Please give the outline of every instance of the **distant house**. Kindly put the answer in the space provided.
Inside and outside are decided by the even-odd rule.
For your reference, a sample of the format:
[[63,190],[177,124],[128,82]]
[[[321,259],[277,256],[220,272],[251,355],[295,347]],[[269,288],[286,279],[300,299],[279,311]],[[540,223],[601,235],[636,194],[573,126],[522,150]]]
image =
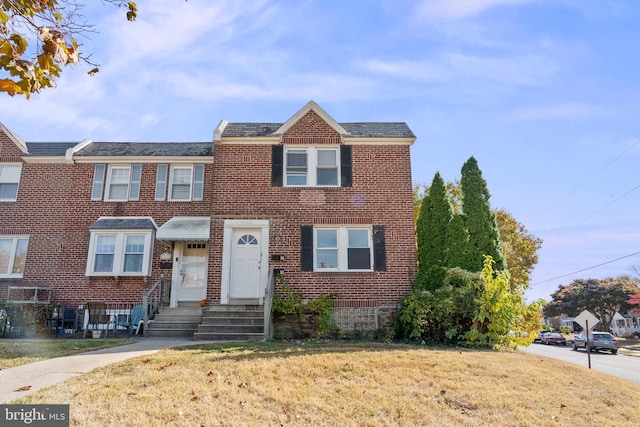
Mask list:
[[616,312],[611,325],[612,333],[617,336],[627,337],[632,336],[640,332],[640,319],[630,314],[623,314]]
[[[634,316],[630,313],[626,314],[621,314],[620,312],[616,312],[611,323],[611,331],[614,335],[624,337],[633,335],[640,332],[640,318]],[[546,323],[553,325],[558,329],[561,326],[565,326],[570,327],[572,331],[577,331],[583,328],[575,321],[575,318],[564,315],[549,319],[545,319]],[[590,326],[590,329],[597,330],[600,326],[600,322]]]
[[140,304],[144,295],[163,279],[164,289],[159,304],[167,309],[190,306],[203,300],[207,306],[263,306],[271,292],[282,293],[281,283],[273,279],[273,271],[282,272],[287,284],[306,298],[337,291],[335,321],[345,329],[388,327],[397,302],[410,291],[416,268],[410,152],[415,136],[404,122],[338,123],[312,100],[283,123],[235,123],[222,120],[215,129],[212,141],[168,143],[84,142],[26,142],[0,123],[0,300],[7,297],[11,288],[48,288],[51,302],[78,307],[92,300],[121,305]]

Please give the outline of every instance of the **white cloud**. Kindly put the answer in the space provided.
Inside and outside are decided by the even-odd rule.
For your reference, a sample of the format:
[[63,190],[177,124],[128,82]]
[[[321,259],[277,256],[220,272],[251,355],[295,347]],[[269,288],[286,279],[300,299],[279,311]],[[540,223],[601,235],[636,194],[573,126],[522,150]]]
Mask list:
[[546,120],[569,119],[584,119],[608,116],[612,115],[612,110],[602,105],[598,105],[574,102],[552,104],[535,106],[531,106],[519,108],[509,113],[510,117],[517,120]]
[[477,82],[493,82],[505,85],[534,85],[539,84],[556,72],[557,67],[553,60],[542,54],[487,56],[472,55],[454,52],[443,52],[431,60],[412,60],[390,61],[375,59],[364,61],[359,65],[370,73],[427,82]]
[[416,8],[416,13],[418,17],[430,21],[463,19],[476,16],[487,10],[498,6],[509,5],[517,5],[536,2],[540,0],[423,0]]

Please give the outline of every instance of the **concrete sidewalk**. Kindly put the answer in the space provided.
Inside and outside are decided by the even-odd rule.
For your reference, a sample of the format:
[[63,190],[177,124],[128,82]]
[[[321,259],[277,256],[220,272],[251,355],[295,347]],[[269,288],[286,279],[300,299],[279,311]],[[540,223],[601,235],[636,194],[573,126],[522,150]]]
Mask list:
[[[68,379],[91,371],[96,368],[104,366],[138,356],[152,354],[164,349],[181,346],[203,344],[208,343],[204,341],[194,341],[189,338],[142,338],[135,343],[45,360],[25,365],[0,370],[0,404],[8,403],[12,401],[54,384],[62,382]],[[20,387],[30,386],[29,391],[17,391]]]

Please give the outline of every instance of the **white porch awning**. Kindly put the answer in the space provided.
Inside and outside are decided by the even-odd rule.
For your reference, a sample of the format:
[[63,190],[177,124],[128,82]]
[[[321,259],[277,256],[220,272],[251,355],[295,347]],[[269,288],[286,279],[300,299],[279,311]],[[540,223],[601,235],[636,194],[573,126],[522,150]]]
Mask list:
[[210,217],[173,217],[157,229],[156,236],[156,240],[173,241],[208,241],[210,234]]

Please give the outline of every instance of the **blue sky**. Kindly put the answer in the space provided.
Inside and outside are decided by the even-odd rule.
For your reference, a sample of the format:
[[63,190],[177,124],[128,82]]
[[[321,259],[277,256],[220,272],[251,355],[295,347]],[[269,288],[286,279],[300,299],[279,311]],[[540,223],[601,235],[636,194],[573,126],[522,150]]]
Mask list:
[[631,265],[640,265],[640,246],[640,142],[639,98],[640,1],[599,2],[576,0],[400,0],[200,1],[138,0],[139,16],[135,23],[126,22],[125,11],[96,2],[85,13],[101,32],[78,42],[102,68],[94,77],[87,76],[88,64],[66,69],[56,88],[28,99],[0,97],[0,121],[28,141],[207,141],[221,118],[234,122],[284,122],[311,99],[339,122],[370,121],[406,121],[418,138],[412,149],[413,182],[429,183],[438,170],[446,181],[459,179],[461,164],[474,155],[490,188],[492,207],[505,209],[544,242],[528,298],[548,297],[558,286],[578,278],[629,275]]

